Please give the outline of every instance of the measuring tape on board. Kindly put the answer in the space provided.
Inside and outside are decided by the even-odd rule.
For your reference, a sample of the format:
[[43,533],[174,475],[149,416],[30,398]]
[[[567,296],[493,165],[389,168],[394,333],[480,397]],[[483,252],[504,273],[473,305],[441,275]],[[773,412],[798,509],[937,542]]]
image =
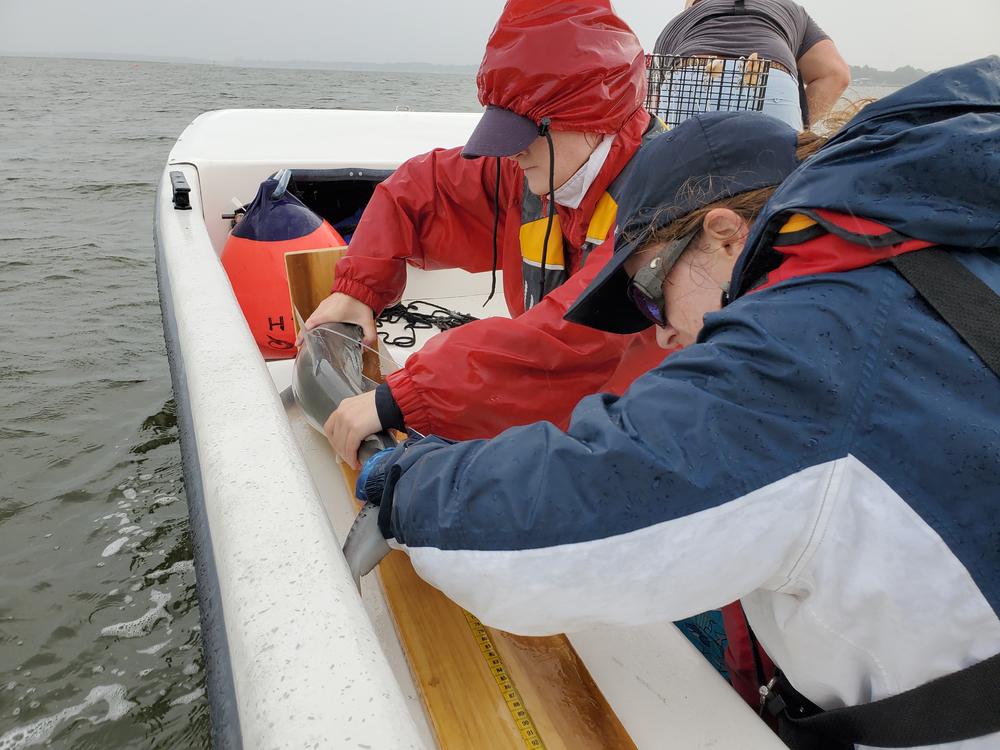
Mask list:
[[544,750],[545,746],[503,661],[493,643],[485,626],[477,617],[463,609],[466,620],[479,646],[481,652],[527,748],[534,750]]
[[[500,695],[508,710],[516,728],[528,750],[545,750],[545,745],[505,664],[494,644],[484,624],[475,616],[462,608],[453,605],[462,612],[487,668],[495,682]],[[340,463],[341,472],[349,491],[353,491],[357,477],[357,472],[344,463]]]

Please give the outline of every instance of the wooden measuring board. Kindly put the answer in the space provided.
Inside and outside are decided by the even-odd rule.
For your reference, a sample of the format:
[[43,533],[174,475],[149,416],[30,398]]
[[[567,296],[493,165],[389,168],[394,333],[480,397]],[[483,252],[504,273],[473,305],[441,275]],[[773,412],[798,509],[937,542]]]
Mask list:
[[[540,638],[519,637],[488,627],[417,576],[406,554],[394,550],[379,564],[378,573],[394,625],[431,726],[441,750],[629,750],[636,747],[566,637],[562,635]],[[334,266],[343,254],[343,248],[289,253],[285,255],[292,304],[306,317],[330,292]],[[365,352],[365,374],[374,380],[381,381],[377,359]],[[341,469],[349,492],[353,495],[357,473],[341,462]]]
[[[306,250],[287,252],[284,256],[290,299],[294,308],[306,319],[331,292],[335,265],[343,256],[346,251],[346,247]],[[295,319],[295,329],[298,334],[298,320]]]
[[[565,636],[522,637],[489,628],[417,576],[406,554],[394,550],[381,563],[378,570],[387,602],[415,682],[441,750],[508,750],[522,748],[557,750],[626,750],[636,747]],[[345,480],[352,493],[357,473],[341,463]]]

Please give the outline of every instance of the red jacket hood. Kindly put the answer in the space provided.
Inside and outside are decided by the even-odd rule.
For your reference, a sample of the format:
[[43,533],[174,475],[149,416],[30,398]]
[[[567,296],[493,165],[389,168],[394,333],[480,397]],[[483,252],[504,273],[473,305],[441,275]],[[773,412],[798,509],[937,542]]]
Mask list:
[[643,105],[646,92],[645,57],[639,41],[627,24],[614,13],[609,2],[552,2],[548,0],[509,0],[490,37],[477,77],[479,99],[482,104],[503,107],[537,122],[548,116],[554,129],[601,133],[616,133],[631,115]]

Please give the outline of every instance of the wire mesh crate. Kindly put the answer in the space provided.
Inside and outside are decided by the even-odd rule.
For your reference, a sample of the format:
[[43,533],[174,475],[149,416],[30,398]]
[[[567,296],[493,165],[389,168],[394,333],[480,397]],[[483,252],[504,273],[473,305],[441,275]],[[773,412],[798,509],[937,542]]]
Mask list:
[[646,107],[649,112],[659,117],[670,128],[694,115],[708,111],[762,111],[772,61],[755,57],[733,59],[705,56],[685,56],[658,54],[648,54],[646,60],[648,85]]

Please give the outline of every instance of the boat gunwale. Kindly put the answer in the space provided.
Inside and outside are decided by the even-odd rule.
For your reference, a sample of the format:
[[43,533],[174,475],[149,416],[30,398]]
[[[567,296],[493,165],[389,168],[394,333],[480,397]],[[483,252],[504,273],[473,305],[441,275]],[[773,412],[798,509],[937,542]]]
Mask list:
[[221,599],[221,590],[205,503],[205,498],[184,364],[169,277],[160,230],[161,181],[157,184],[154,215],[154,254],[161,319],[173,394],[181,455],[184,488],[194,551],[196,584],[211,732],[213,748],[240,750],[243,742],[224,612],[217,604]]
[[[212,542],[196,556],[214,560],[217,581],[205,591],[224,616],[213,621],[212,629],[223,628],[229,665],[216,661],[217,671],[230,677],[242,746],[305,746],[349,728],[354,740],[373,746],[420,747],[425,746],[345,563],[312,479],[301,465],[302,458],[274,384],[248,330],[208,234],[197,166],[168,164],[162,173],[154,212],[159,276],[170,282],[160,288],[169,298],[170,322],[177,347],[171,376],[178,376],[190,425],[186,449],[197,452],[197,494],[205,515],[191,518],[208,529]],[[171,204],[169,171],[183,170],[191,187],[191,211],[176,211]],[[210,710],[227,703],[228,680],[213,678],[208,685]],[[257,427],[248,432],[246,420],[237,416],[243,405],[253,412]],[[295,550],[295,562],[283,555],[282,550]]]

